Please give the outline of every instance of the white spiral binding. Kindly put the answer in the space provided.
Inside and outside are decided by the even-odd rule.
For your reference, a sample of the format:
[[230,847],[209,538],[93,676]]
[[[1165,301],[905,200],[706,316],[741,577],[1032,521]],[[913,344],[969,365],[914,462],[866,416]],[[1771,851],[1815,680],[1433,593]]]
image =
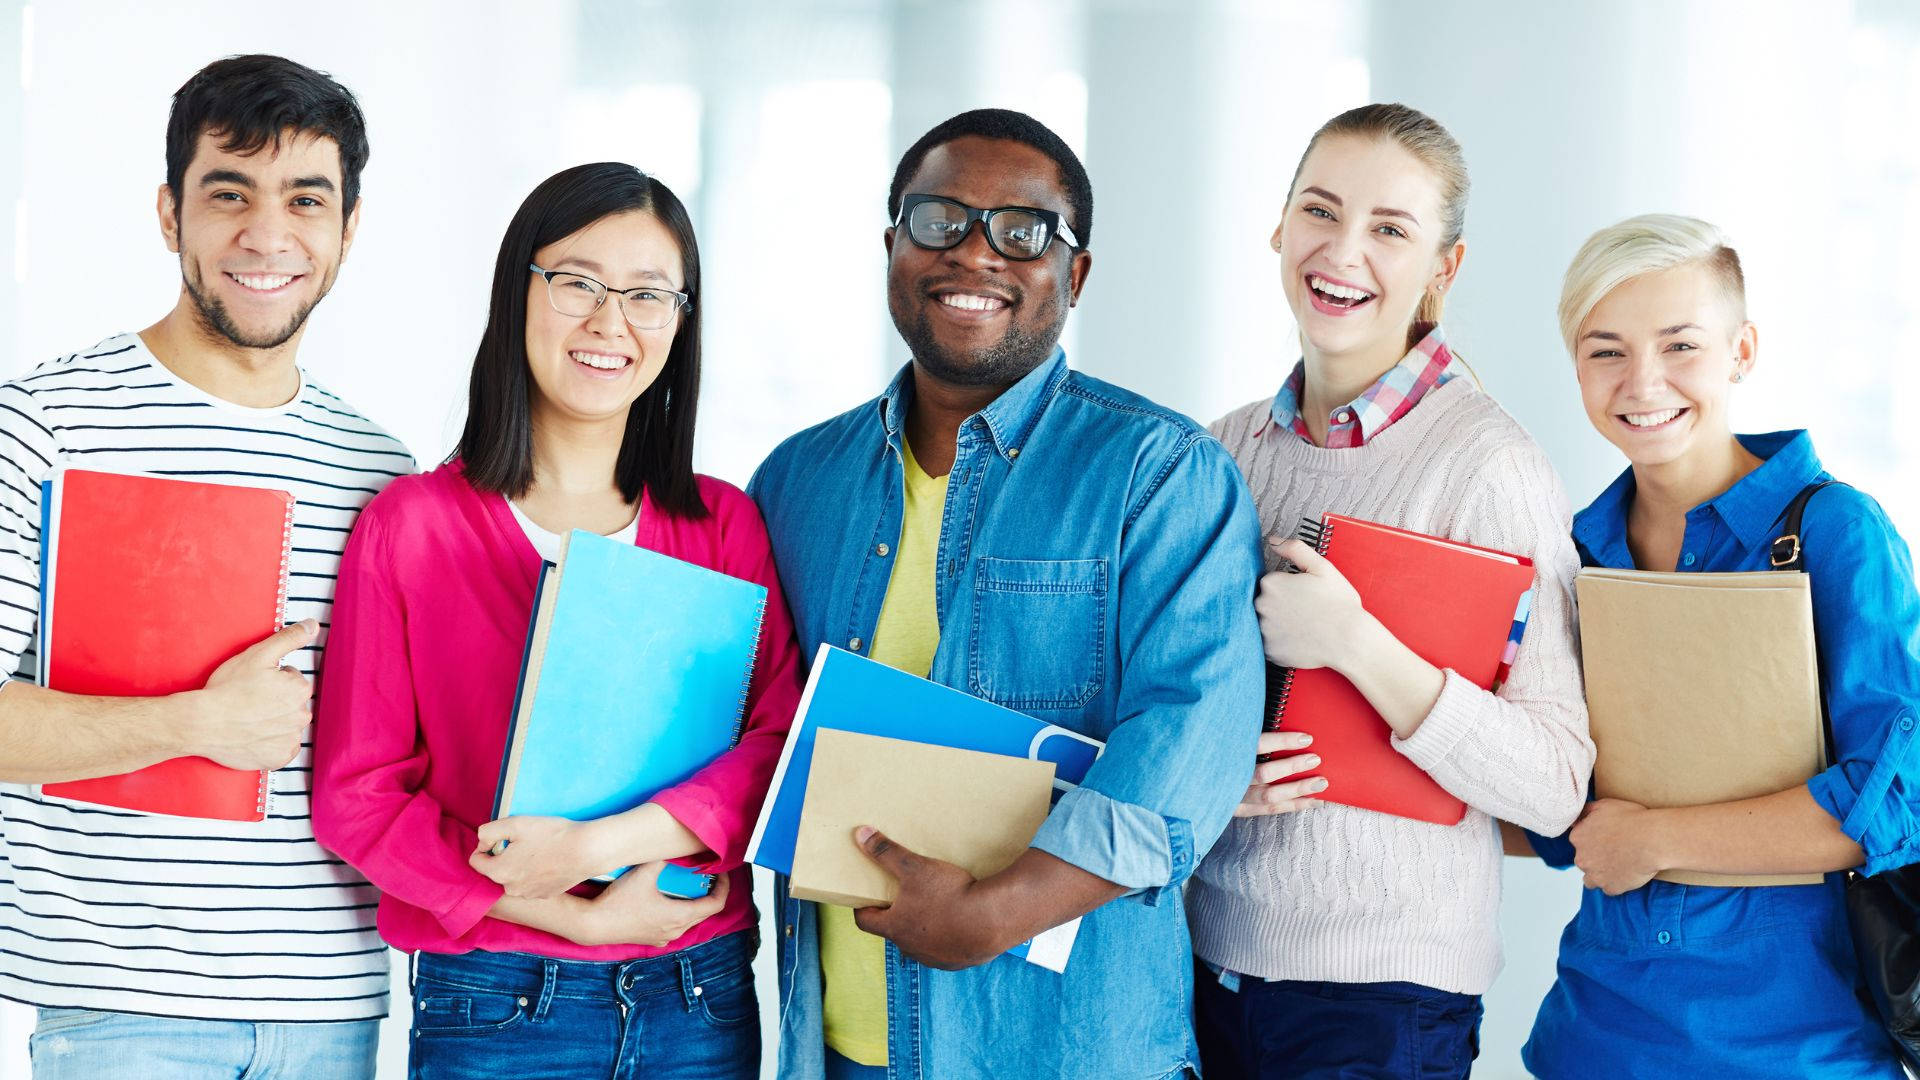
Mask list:
[[[296,501],[289,493],[287,497],[283,531],[278,586],[274,621],[270,633],[277,633],[285,626],[290,590],[291,556]],[[257,795],[256,812],[264,819],[268,813],[271,784],[271,771],[262,771]]]
[[763,593],[756,618],[753,641],[744,675],[742,679],[736,711],[734,731],[730,746],[737,745],[743,735],[754,673],[756,669],[762,642],[767,598]]

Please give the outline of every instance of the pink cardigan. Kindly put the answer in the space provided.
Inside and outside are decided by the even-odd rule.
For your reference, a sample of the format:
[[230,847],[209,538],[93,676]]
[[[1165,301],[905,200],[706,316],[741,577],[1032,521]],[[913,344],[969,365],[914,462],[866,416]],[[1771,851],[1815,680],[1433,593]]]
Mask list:
[[452,953],[481,949],[600,961],[623,960],[672,952],[754,924],[750,875],[741,859],[798,701],[801,679],[798,652],[761,516],[741,490],[706,476],[697,478],[710,517],[696,521],[666,515],[642,497],[638,545],[767,586],[769,593],[760,657],[752,678],[747,722],[738,744],[702,771],[653,800],[702,840],[732,874],[726,907],[664,949],[635,945],[583,946],[549,933],[484,916],[503,890],[468,865],[478,826],[489,820],[541,561],[502,496],[472,489],[457,460],[429,473],[397,479],[365,508],[344,551],[317,701],[312,819],[316,837],[381,889],[377,923],[383,938],[397,949]]

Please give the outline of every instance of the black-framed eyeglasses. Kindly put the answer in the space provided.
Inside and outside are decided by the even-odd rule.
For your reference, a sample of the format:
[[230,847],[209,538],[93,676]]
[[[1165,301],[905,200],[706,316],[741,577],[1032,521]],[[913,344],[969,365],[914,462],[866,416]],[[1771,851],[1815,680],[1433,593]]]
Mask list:
[[1070,248],[1079,248],[1077,239],[1061,214],[1045,209],[1012,206],[980,210],[941,196],[921,193],[905,195],[894,227],[906,226],[907,235],[915,245],[928,250],[949,250],[963,242],[976,221],[983,222],[987,241],[993,250],[1009,260],[1030,261],[1041,257],[1056,237]]
[[583,274],[545,269],[531,262],[528,269],[544,278],[548,286],[550,303],[555,311],[573,317],[586,317],[598,310],[610,293],[618,295],[622,315],[628,323],[637,329],[649,330],[660,329],[670,325],[678,311],[691,309],[690,293],[657,287],[646,286],[620,291],[612,290],[605,284]]

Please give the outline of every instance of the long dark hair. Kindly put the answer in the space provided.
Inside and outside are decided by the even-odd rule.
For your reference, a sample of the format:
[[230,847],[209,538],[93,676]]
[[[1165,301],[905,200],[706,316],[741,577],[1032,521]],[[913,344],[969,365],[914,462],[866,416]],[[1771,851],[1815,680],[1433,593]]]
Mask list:
[[691,310],[683,313],[663,371],[631,407],[613,478],[622,495],[631,503],[645,490],[656,507],[680,517],[703,518],[709,512],[700,496],[692,465],[700,360],[701,293],[698,249],[691,220],[682,203],[666,185],[626,163],[606,162],[575,166],[546,179],[526,198],[507,227],[496,262],[488,321],[476,354],[470,380],[468,415],[454,454],[463,460],[466,478],[475,488],[519,498],[533,481],[529,360],[525,345],[527,304],[533,252],[612,214],[640,210],[651,214],[672,233],[681,253],[684,288],[694,299]]

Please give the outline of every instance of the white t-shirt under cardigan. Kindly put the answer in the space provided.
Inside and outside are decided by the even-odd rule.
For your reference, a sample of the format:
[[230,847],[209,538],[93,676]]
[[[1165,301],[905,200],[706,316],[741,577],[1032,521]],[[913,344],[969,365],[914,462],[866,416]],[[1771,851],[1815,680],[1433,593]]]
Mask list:
[[[360,874],[315,843],[309,819],[311,732],[293,763],[272,774],[268,820],[242,823],[148,815],[37,796],[28,785],[0,784],[0,997],[46,1007],[72,1007],[205,1019],[294,1022],[373,1019],[388,1012],[388,958],[374,925],[377,893]],[[414,469],[403,445],[305,377],[293,401],[275,408],[246,408],[212,397],[180,379],[157,361],[134,334],[122,334],[0,386],[0,669],[28,682],[36,678],[41,482],[56,464],[281,488],[296,496],[287,620],[315,618],[322,629],[316,646],[293,654],[287,662],[311,676],[325,645],[339,557],[360,508],[391,479]]]
[[1509,679],[1496,696],[1449,672],[1437,703],[1410,739],[1394,739],[1395,747],[1470,807],[1462,821],[1451,828],[1326,802],[1302,812],[1235,820],[1196,872],[1187,897],[1196,954],[1219,967],[1262,978],[1348,982],[1407,981],[1458,993],[1484,994],[1501,966],[1498,926],[1502,848],[1495,817],[1550,835],[1564,831],[1583,804],[1593,762],[1574,627],[1571,584],[1578,567],[1565,494],[1547,458],[1521,426],[1466,378],[1432,389],[1417,407],[1361,447],[1326,450],[1272,424],[1269,400],[1255,401],[1211,426],[1239,464],[1253,491],[1266,536],[1289,536],[1298,521],[1330,511],[1531,557],[1537,569],[1531,615]]

